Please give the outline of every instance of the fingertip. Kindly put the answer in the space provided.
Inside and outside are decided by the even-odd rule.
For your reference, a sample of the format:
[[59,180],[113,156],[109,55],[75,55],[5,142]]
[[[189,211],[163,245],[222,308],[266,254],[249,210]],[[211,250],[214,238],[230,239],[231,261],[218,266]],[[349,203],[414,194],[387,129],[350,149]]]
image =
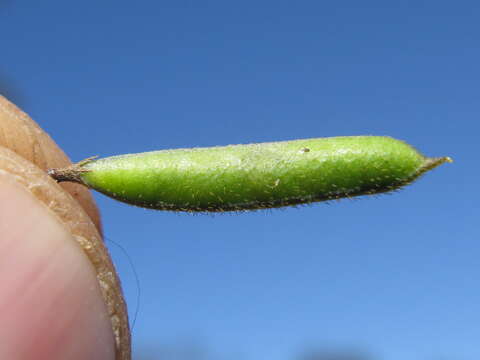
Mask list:
[[115,343],[109,315],[101,294],[95,272],[79,245],[44,205],[38,202],[34,196],[17,183],[12,176],[0,174],[0,261],[0,315],[2,322],[0,329],[0,359],[28,360],[33,359],[115,359]]

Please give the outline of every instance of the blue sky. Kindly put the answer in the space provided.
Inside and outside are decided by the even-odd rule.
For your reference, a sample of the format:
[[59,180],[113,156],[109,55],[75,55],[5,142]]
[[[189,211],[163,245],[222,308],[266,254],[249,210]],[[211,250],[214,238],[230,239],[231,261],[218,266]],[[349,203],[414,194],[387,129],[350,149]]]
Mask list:
[[[46,2],[8,1],[0,4],[1,45],[0,78],[8,85],[6,93],[48,131],[73,159],[170,148],[206,146],[343,135],[387,135],[407,141],[429,156],[450,156],[456,161],[436,169],[408,188],[392,195],[237,215],[196,216],[139,209],[96,195],[103,217],[105,234],[128,251],[141,283],[140,308],[133,335],[134,354],[140,359],[155,359],[160,348],[193,344],[209,349],[210,359],[287,360],[309,348],[359,349],[372,355],[372,360],[441,359],[471,360],[479,358],[480,311],[478,202],[478,161],[480,50],[478,45],[480,5],[473,1],[337,1],[91,1],[72,2],[53,0]],[[123,253],[110,243],[124,286],[131,313],[135,312],[137,291],[133,273]]]

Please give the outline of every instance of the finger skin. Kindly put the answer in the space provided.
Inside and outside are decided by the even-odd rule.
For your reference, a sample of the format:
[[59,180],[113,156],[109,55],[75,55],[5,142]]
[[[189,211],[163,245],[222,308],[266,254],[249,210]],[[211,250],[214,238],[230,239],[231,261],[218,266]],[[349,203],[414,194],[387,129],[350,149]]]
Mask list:
[[[115,345],[115,360],[131,360],[130,335],[126,306],[118,277],[102,239],[100,223],[97,209],[88,190],[78,186],[70,187],[61,186],[47,176],[45,170],[53,163],[70,163],[65,155],[44,131],[25,114],[0,95],[0,175],[5,175],[37,200],[38,204],[44,207],[71,236],[63,241],[73,243],[77,256],[89,261],[82,263],[85,271],[94,271],[97,286],[77,286],[80,294],[94,293],[106,306],[109,322]],[[97,307],[91,309],[93,315],[103,318],[103,314]],[[0,242],[4,238],[0,231]],[[91,331],[84,326],[84,331]],[[29,311],[35,311],[34,307]]]
[[102,298],[95,272],[89,261],[71,235],[39,201],[8,175],[0,174],[0,315],[2,322],[0,329],[0,359],[30,360],[39,359],[106,360],[115,358],[114,339],[106,306]]
[[[0,95],[0,145],[10,149],[19,155],[33,163],[41,169],[46,171],[48,168],[67,166],[71,164],[69,159],[48,134],[43,131],[36,122],[4,97]],[[76,184],[66,183],[61,186],[75,198],[90,217],[97,227],[100,232],[102,231],[99,213],[90,193],[90,192],[83,187]]]

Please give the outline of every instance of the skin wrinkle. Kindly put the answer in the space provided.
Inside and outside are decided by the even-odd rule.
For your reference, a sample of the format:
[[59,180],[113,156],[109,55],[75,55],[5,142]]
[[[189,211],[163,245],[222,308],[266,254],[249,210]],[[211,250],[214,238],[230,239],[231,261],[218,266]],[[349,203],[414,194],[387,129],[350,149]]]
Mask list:
[[116,360],[130,360],[130,336],[125,302],[124,302],[119,281],[108,253],[98,232],[86,213],[81,210],[73,199],[66,193],[60,190],[59,185],[39,169],[8,149],[0,148],[0,173],[8,175],[19,183],[42,203],[62,225],[66,227],[82,248],[95,269],[101,292],[112,324],[116,345]]

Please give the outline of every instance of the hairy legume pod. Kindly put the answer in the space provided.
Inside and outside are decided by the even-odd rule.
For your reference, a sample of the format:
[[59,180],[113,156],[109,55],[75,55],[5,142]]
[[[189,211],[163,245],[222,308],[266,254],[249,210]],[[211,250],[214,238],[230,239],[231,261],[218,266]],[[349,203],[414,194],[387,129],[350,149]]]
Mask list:
[[50,169],[49,174],[58,181],[74,181],[85,185],[115,199],[137,206],[163,210],[201,212],[240,211],[287,206],[392,191],[410,183],[425,172],[451,159],[447,157],[426,158],[406,143],[389,137],[369,136],[323,138],[219,147],[167,150],[116,156],[96,160],[88,159],[65,169]]

